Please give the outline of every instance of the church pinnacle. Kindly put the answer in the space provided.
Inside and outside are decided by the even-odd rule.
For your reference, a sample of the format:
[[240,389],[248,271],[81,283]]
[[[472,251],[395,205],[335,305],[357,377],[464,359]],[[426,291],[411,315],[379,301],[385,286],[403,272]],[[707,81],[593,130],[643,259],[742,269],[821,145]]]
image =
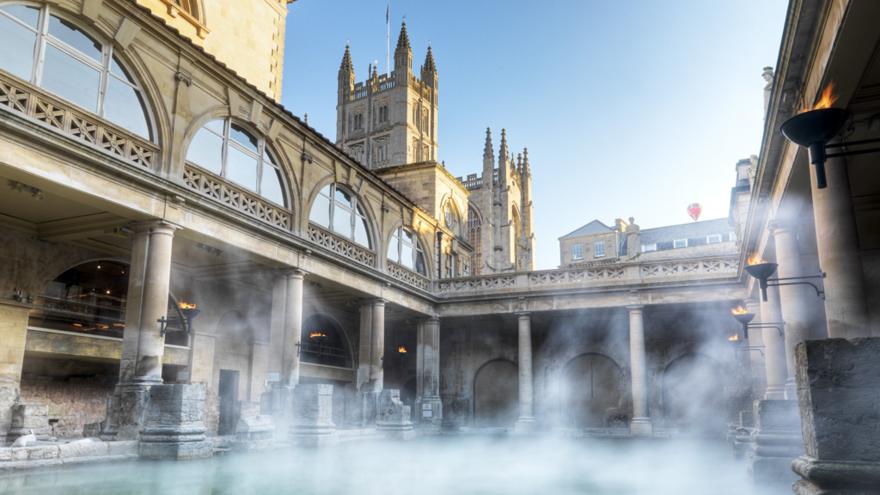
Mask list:
[[432,72],[436,72],[436,68],[434,58],[433,58],[431,46],[429,45],[427,49],[426,57],[423,66],[423,71],[427,72],[428,71]]
[[350,47],[348,42],[345,47],[344,55],[343,56],[340,67],[339,71],[348,71],[352,70],[353,66],[350,51]]
[[402,50],[411,50],[411,48],[405,21],[403,21],[401,27],[395,52]]
[[486,136],[484,148],[484,152],[483,159],[492,159],[494,154],[490,128],[487,126],[486,132]]
[[499,163],[505,163],[509,158],[509,153],[506,135],[506,129],[502,128],[501,133],[501,140],[499,152]]

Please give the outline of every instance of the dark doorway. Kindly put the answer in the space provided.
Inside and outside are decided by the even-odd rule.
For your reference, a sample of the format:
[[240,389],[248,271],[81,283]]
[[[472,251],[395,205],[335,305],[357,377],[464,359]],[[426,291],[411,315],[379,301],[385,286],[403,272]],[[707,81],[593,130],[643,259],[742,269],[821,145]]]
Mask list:
[[221,369],[219,380],[219,416],[218,435],[228,435],[234,433],[238,419],[238,394],[239,372],[235,370],[225,370]]
[[608,357],[600,354],[592,353],[575,357],[564,367],[562,384],[564,401],[564,415],[569,426],[582,428],[587,427],[602,427],[609,426],[609,419],[624,413],[622,401],[624,389],[624,373],[616,363]]
[[518,415],[518,368],[514,363],[504,360],[494,360],[486,364],[477,372],[474,382],[474,425],[480,427],[508,427],[513,425]]

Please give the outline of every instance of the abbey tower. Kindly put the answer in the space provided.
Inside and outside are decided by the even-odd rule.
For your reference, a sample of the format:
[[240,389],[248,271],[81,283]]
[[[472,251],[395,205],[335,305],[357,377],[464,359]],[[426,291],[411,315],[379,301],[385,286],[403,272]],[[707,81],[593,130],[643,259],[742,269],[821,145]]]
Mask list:
[[373,170],[386,167],[433,160],[437,160],[437,136],[438,82],[437,72],[430,46],[418,77],[413,73],[412,66],[413,53],[405,24],[403,22],[394,54],[394,71],[389,74],[378,74],[378,68],[371,65],[366,81],[356,82],[350,49],[346,46],[338,74],[337,134],[336,143],[367,167]]

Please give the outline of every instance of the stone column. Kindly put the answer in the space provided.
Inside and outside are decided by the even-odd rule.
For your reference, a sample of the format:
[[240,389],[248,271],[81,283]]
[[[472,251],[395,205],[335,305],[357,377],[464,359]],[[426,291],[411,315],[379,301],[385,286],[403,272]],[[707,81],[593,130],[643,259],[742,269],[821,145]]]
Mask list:
[[[819,301],[809,287],[801,285],[783,285],[778,287],[782,318],[785,323],[784,339],[787,376],[785,383],[785,399],[795,400],[796,396],[794,375],[795,367],[795,346],[810,336],[809,321],[810,310],[809,305]],[[804,276],[796,233],[792,225],[786,222],[772,222],[770,230],[774,238],[779,277],[784,278]]]
[[432,424],[439,425],[442,419],[442,405],[439,393],[439,372],[440,330],[440,322],[438,317],[431,317],[421,321],[418,326],[417,345],[417,396],[416,405],[419,421]]
[[120,383],[142,383],[146,384],[161,383],[164,337],[161,333],[161,325],[158,320],[167,317],[173,239],[175,227],[163,222],[150,222],[136,225],[133,238],[122,354],[120,366]]
[[111,402],[103,436],[122,439],[137,438],[143,422],[151,385],[162,383],[162,359],[164,351],[164,337],[159,320],[167,317],[173,238],[176,227],[161,221],[138,223],[134,228],[122,352],[120,363],[120,379]]
[[376,417],[376,406],[379,394],[383,390],[384,374],[383,366],[384,342],[384,316],[385,300],[378,299],[362,304],[360,312],[360,341],[358,361],[357,385],[361,396],[362,425],[374,424]]
[[825,306],[828,334],[829,338],[849,338],[872,335],[869,324],[857,228],[853,211],[846,162],[845,158],[830,158],[826,164],[828,186],[824,189],[816,189],[815,175],[811,172],[813,207],[816,231],[819,265],[827,275],[824,281],[826,295]]
[[534,424],[533,372],[532,363],[531,322],[529,313],[518,313],[518,362],[519,378],[518,382],[519,388],[519,416],[514,427],[518,430],[527,430],[532,428]]
[[294,387],[299,383],[300,369],[300,356],[299,347],[301,342],[303,303],[303,286],[304,272],[295,269],[286,275],[286,290],[284,320],[283,378],[285,386]]
[[630,361],[631,374],[632,404],[633,410],[630,431],[632,435],[645,435],[650,436],[653,432],[652,425],[648,410],[647,368],[643,316],[643,306],[639,305],[627,306],[629,317]]
[[20,400],[20,383],[27,333],[27,329],[30,306],[13,301],[3,300],[0,304],[0,446],[4,445],[7,433],[12,423],[12,407]]
[[767,287],[767,300],[760,303],[762,324],[780,324],[780,329],[772,328],[764,328],[762,334],[764,346],[766,379],[766,387],[763,399],[770,400],[781,400],[785,398],[785,383],[787,375],[785,357],[785,348],[781,331],[783,329],[781,311],[779,305],[779,292],[776,286]]

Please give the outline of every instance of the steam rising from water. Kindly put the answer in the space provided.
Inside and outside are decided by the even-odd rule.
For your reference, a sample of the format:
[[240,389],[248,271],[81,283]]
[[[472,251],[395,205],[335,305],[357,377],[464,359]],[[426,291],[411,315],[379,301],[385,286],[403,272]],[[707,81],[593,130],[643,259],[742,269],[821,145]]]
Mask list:
[[546,437],[541,439],[469,437],[422,439],[407,443],[362,442],[321,450],[302,450],[230,455],[206,461],[163,463],[144,462],[81,467],[0,477],[0,492],[32,493],[231,494],[267,494],[271,493],[387,495],[404,494],[503,494],[507,495],[574,494],[654,495],[694,493],[766,495],[752,486],[741,463],[733,460],[729,448],[722,444],[697,443],[683,440],[647,440],[643,441],[583,439]]

